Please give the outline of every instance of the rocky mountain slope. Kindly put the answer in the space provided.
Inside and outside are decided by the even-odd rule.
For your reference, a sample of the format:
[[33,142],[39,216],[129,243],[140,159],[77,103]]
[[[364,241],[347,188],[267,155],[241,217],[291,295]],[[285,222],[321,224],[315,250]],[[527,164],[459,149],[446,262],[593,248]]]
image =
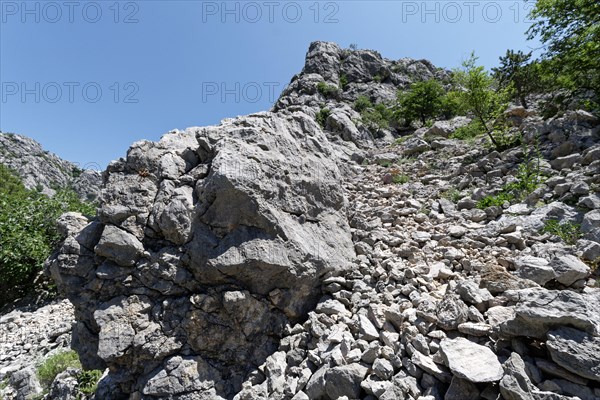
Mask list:
[[25,186],[29,189],[38,189],[43,193],[51,196],[60,188],[66,188],[71,187],[79,195],[82,200],[91,201],[97,201],[101,184],[101,171],[81,168],[70,162],[62,159],[51,153],[44,150],[38,142],[24,136],[10,133],[0,133],[0,163],[14,170],[22,179]]
[[[303,72],[296,76],[271,111],[225,121],[219,126],[170,132],[158,142],[138,142],[131,147],[126,158],[112,163],[106,173],[98,220],[89,221],[77,214],[66,214],[59,223],[66,239],[57,253],[47,261],[47,270],[75,307],[73,316],[65,311],[65,322],[75,318],[72,343],[86,368],[108,369],[97,390],[96,399],[486,399],[600,399],[600,291],[596,268],[600,254],[600,120],[585,111],[572,111],[544,120],[536,111],[513,107],[506,114],[530,145],[499,152],[485,146],[483,137],[470,143],[448,138],[451,132],[469,120],[465,117],[439,122],[394,142],[394,132],[368,129],[350,104],[365,93],[375,100],[389,99],[415,79],[435,77],[443,81],[447,73],[424,61],[382,59],[376,52],[343,50],[331,43],[312,43]],[[523,201],[485,205],[485,199],[522,178],[519,171],[533,159],[541,182]],[[7,364],[31,364],[25,342],[13,344],[0,359],[0,379],[7,375]],[[49,399],[77,398],[77,381],[66,374],[55,381]],[[6,393],[36,391],[34,373],[18,374]],[[13,315],[0,328],[0,334],[27,328],[14,322],[31,316]],[[345,88],[331,96],[317,89],[322,81]],[[321,126],[315,121],[323,108],[330,110]],[[571,231],[548,231],[549,221]],[[42,356],[50,347],[28,347]]]

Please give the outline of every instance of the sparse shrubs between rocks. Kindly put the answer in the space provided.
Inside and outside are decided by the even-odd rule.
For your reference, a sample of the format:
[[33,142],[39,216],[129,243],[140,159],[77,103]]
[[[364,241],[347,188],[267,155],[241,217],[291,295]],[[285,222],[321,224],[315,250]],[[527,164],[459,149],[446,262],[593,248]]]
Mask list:
[[458,189],[454,188],[446,191],[441,194],[441,197],[449,200],[456,204],[461,198],[462,197],[460,192]]
[[409,182],[410,180],[410,179],[407,175],[401,174],[397,174],[399,175],[393,175],[392,178],[392,182],[396,184],[404,184]]
[[572,222],[568,221],[561,222],[556,219],[549,219],[544,221],[544,225],[542,229],[541,228],[541,233],[547,233],[559,237],[565,244],[572,245],[576,244],[577,240],[582,236],[580,225]]
[[49,357],[40,364],[37,368],[37,375],[41,385],[47,391],[57,375],[69,368],[81,368],[81,364],[78,355],[75,351],[68,351],[55,354]]
[[317,112],[316,119],[317,123],[323,128],[325,128],[327,118],[328,118],[331,113],[330,109],[323,107],[323,109],[322,107],[318,113]]
[[102,376],[103,372],[99,370],[93,370],[83,371],[78,354],[74,351],[67,351],[55,354],[49,357],[38,366],[36,371],[38,379],[45,393],[47,393],[52,383],[57,376],[68,369],[73,368],[80,371],[77,376],[78,386],[79,391],[85,394],[92,394],[96,392],[98,382]]
[[328,83],[323,82],[319,82],[317,86],[317,88],[318,92],[328,99],[337,98],[337,97],[339,93],[339,89],[337,86],[326,84]]
[[479,121],[475,120],[464,126],[458,127],[450,136],[450,138],[462,140],[468,140],[473,139],[483,134],[484,130]]
[[377,163],[380,166],[386,168],[390,167],[393,163],[391,161],[387,160],[378,160]]
[[515,180],[504,185],[499,193],[495,195],[490,195],[486,196],[477,202],[476,207],[482,209],[492,206],[503,206],[506,202],[511,203],[514,201],[522,201],[542,183],[542,178],[540,168],[540,157],[539,151],[536,147],[533,151],[525,146],[525,159],[518,167]]
[[346,75],[345,74],[341,74],[343,75],[340,75],[340,79],[339,86],[342,91],[345,90],[348,84],[348,79]]
[[354,109],[361,114],[361,122],[366,125],[369,130],[389,129],[395,118],[394,107],[381,103],[373,104],[367,96],[359,96],[354,104]]

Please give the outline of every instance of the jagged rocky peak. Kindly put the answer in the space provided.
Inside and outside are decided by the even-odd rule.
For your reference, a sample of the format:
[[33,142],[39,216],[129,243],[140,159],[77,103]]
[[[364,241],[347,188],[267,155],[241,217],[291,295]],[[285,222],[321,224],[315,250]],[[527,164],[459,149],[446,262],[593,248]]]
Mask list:
[[43,193],[51,196],[55,194],[57,189],[71,188],[79,195],[82,200],[91,201],[96,201],[100,193],[101,175],[99,171],[82,168],[43,149],[41,145],[33,139],[20,135],[9,133],[0,133],[0,162],[14,171],[21,177],[26,188],[39,190]]
[[[286,326],[301,321],[321,296],[321,282],[325,277],[338,275],[348,267],[354,255],[342,188],[342,178],[325,135],[314,120],[302,112],[275,114],[269,112],[223,121],[221,125],[168,133],[159,142],[139,141],[130,148],[126,158],[112,163],[106,171],[98,220],[89,223],[78,215],[67,215],[60,221],[67,237],[61,248],[47,263],[48,270],[75,306],[78,323],[73,334],[73,344],[86,367],[101,368],[108,366],[111,372],[104,384],[109,392],[158,398],[195,391],[211,398],[230,397],[241,389],[240,385],[276,348]],[[191,370],[195,379],[186,379]]]
[[339,88],[339,93],[331,97],[340,102],[351,104],[361,95],[369,97],[375,102],[387,102],[395,100],[398,89],[406,89],[415,81],[435,78],[443,81],[449,77],[449,71],[435,67],[429,60],[417,60],[406,58],[394,61],[383,58],[376,50],[361,50],[341,49],[336,43],[316,41],[311,44],[307,53],[304,67],[301,73],[294,76],[289,85],[273,108],[277,110],[292,106],[319,106],[328,98],[318,91],[317,85],[322,82]]

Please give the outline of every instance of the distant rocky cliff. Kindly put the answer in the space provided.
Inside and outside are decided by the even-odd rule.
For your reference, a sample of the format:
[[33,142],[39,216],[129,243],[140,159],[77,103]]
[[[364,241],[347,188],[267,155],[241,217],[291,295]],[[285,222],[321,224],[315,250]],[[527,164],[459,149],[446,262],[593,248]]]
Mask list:
[[44,150],[38,142],[24,136],[10,133],[0,133],[0,163],[14,170],[22,179],[25,186],[29,189],[37,189],[48,195],[53,195],[57,189],[71,188],[79,195],[82,200],[91,201],[96,201],[99,195],[101,183],[101,172],[90,169],[84,169],[49,152]]

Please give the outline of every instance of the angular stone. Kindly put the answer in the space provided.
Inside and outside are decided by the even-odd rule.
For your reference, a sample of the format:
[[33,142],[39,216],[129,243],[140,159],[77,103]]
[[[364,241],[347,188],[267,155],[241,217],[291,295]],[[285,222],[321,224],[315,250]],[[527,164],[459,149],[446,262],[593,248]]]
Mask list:
[[133,235],[125,231],[114,226],[105,226],[99,242],[94,249],[97,255],[104,257],[122,266],[134,266],[144,250],[142,243]]
[[343,396],[347,396],[350,399],[358,398],[361,390],[361,383],[364,379],[368,371],[368,368],[358,363],[354,363],[348,365],[335,367],[328,370],[325,377],[325,390],[330,399],[337,399]]
[[554,362],[571,372],[588,379],[594,380],[600,382],[600,338],[591,336],[586,333],[576,329],[568,327],[561,327],[548,332],[548,338],[546,345]]
[[371,341],[379,338],[379,333],[375,327],[367,317],[363,315],[359,315],[358,318],[359,328],[359,332],[360,338],[369,341]]
[[468,312],[468,308],[464,302],[455,296],[447,295],[443,300],[439,302],[436,309],[437,321],[438,326],[446,330],[452,330],[457,329],[458,325],[467,321]]
[[444,397],[444,400],[476,400],[480,399],[480,392],[476,386],[471,382],[467,380],[454,376],[448,389]]
[[460,337],[455,339],[444,339],[440,344],[440,352],[445,364],[449,367],[453,374],[461,378],[475,383],[484,382],[493,382],[498,381],[502,378],[503,372],[502,366],[498,360],[497,356],[488,348],[477,344]]
[[548,261],[542,258],[530,256],[524,256],[515,259],[515,265],[516,269],[515,273],[518,277],[531,280],[543,286],[549,281],[556,277],[556,271],[550,266]]
[[560,326],[569,325],[594,335],[600,335],[600,292],[594,292],[587,294],[581,294],[570,291],[565,291],[538,289],[527,289],[523,290],[506,292],[505,295],[516,302],[513,317],[500,324],[500,334],[508,336],[530,336],[543,339],[551,328]]
[[556,258],[551,261],[550,265],[556,273],[556,280],[564,285],[569,286],[578,280],[587,278],[590,273],[590,268],[584,263],[576,257],[572,255],[564,255]]

